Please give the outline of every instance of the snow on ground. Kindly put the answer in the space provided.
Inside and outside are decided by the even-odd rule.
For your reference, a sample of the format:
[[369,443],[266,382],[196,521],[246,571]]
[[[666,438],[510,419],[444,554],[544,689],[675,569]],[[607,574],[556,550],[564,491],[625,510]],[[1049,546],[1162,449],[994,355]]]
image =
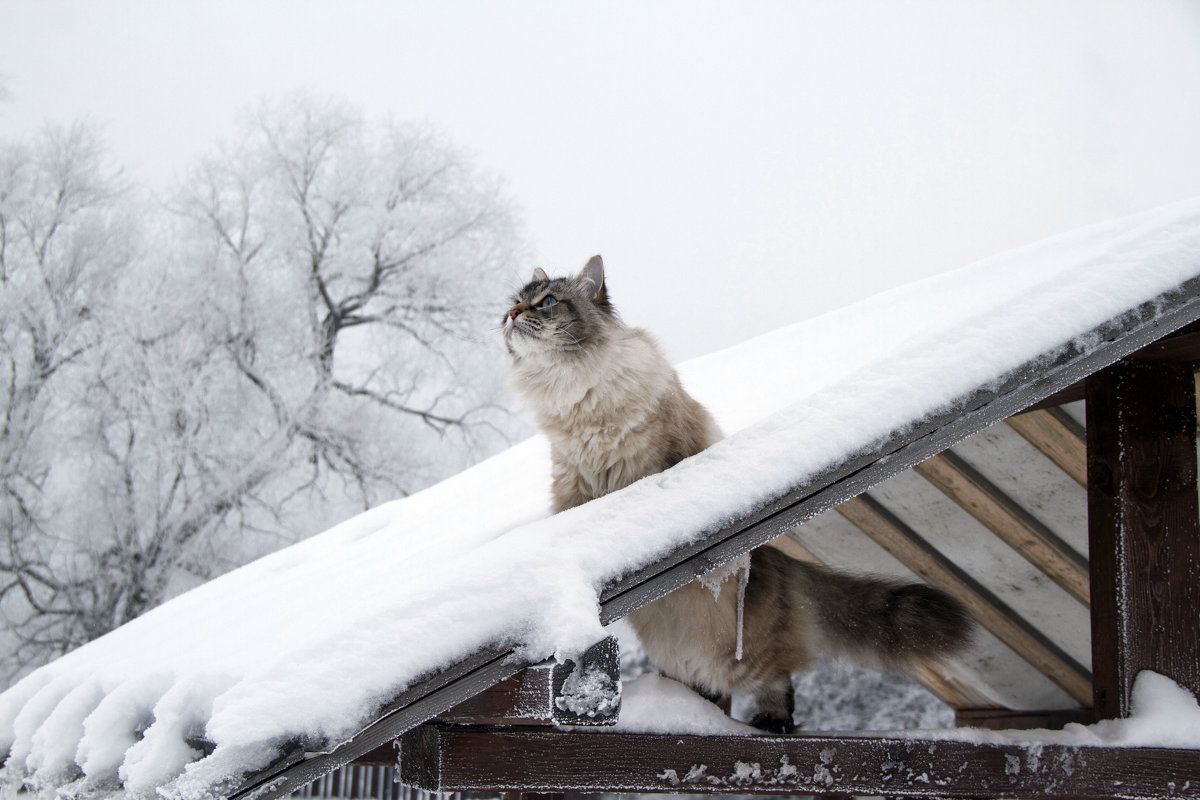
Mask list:
[[[587,505],[549,518],[547,445],[537,437],[413,497],[378,507],[324,533],[203,585],[33,673],[0,697],[0,749],[11,749],[4,776],[49,791],[68,782],[77,794],[123,787],[137,797],[161,785],[167,797],[193,800],[235,786],[239,774],[267,765],[282,743],[299,739],[311,749],[331,746],[355,733],[378,707],[414,681],[489,644],[521,646],[528,659],[577,654],[602,636],[596,594],[604,584],[730,521],[847,457],[1130,308],[1152,299],[1200,272],[1200,199],[1081,230],[891,292],[688,363],[681,370],[689,390],[711,408],[731,437],[669,471]],[[217,744],[210,756],[195,748],[202,738]]]
[[[1079,746],[1125,746],[1179,748],[1200,748],[1200,706],[1192,694],[1164,676],[1148,671],[1138,674],[1133,688],[1131,715],[1127,718],[1101,721],[1090,725],[1070,723],[1062,730],[997,731],[968,728],[927,729],[896,731],[895,735],[911,738],[989,743],[1056,744]],[[588,729],[594,731],[691,734],[763,735],[761,731],[729,718],[716,706],[678,682],[660,676],[645,674],[623,684],[619,722],[613,727]]]
[[1200,706],[1193,694],[1165,676],[1149,671],[1143,671],[1136,677],[1132,691],[1130,716],[1122,719],[1103,720],[1090,725],[1070,723],[1061,730],[996,731],[966,728],[914,731],[910,735],[922,738],[986,743],[1055,744],[1074,746],[1125,746],[1200,749]]
[[715,704],[703,698],[682,683],[654,674],[645,674],[623,684],[619,719],[615,726],[594,728],[599,732],[677,733],[739,735],[754,735],[763,733],[746,724],[731,719]]

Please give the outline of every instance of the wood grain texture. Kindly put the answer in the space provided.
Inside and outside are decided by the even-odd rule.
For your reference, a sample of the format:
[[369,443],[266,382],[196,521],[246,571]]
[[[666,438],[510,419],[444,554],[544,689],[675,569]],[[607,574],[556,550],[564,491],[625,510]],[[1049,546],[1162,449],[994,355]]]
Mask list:
[[1096,714],[1101,718],[1126,716],[1130,713],[1132,684],[1138,672],[1145,669],[1161,673],[1200,696],[1200,517],[1197,498],[1196,405],[1194,376],[1190,366],[1171,363],[1122,362],[1088,379],[1087,407],[1089,467],[1088,513],[1093,595],[1092,632]]
[[747,737],[538,731],[511,729],[448,728],[430,725],[408,732],[401,741],[399,763],[401,783],[430,791],[515,791],[745,793],[882,795],[892,797],[1027,798],[1200,798],[1200,751],[1023,744],[983,744],[927,739],[813,734]]
[[1087,461],[1085,440],[1060,416],[1053,413],[1052,409],[1043,409],[1012,416],[1005,421],[1031,444],[1057,465],[1081,486],[1087,486]]
[[999,598],[938,551],[868,494],[864,494],[838,506],[836,510],[925,581],[947,592],[963,603],[976,621],[1079,702],[1086,705],[1092,701],[1092,683],[1090,673]]
[[1077,600],[1085,605],[1089,603],[1089,577],[1087,561],[1058,536],[952,451],[947,451],[918,465],[913,469],[1008,544]]
[[966,708],[955,710],[955,726],[960,727],[970,727],[997,730],[1062,729],[1067,723],[1090,724],[1095,720],[1092,708],[1066,709],[1057,709],[1040,711],[1014,710],[1002,708]]
[[[528,668],[500,682],[436,717],[438,721],[457,724],[490,725],[566,725],[583,726],[616,724],[619,707],[619,647],[616,638],[608,637],[581,654],[578,665],[572,659],[559,664],[551,660]],[[587,714],[573,713],[564,695],[564,688],[577,668],[589,673],[599,672],[607,678],[608,690],[601,699],[598,687],[595,700],[605,700],[604,707]]]

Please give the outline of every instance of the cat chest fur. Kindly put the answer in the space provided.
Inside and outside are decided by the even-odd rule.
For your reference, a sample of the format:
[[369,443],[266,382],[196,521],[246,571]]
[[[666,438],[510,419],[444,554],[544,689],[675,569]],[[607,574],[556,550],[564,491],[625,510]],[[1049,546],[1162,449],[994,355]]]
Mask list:
[[512,371],[513,386],[524,395],[551,443],[554,475],[557,486],[556,507],[561,508],[569,495],[575,504],[607,494],[662,469],[711,443],[686,443],[677,423],[688,411],[682,406],[691,399],[683,392],[674,373],[652,341],[640,330],[626,329],[578,359],[564,359],[543,366],[535,359],[523,359]]

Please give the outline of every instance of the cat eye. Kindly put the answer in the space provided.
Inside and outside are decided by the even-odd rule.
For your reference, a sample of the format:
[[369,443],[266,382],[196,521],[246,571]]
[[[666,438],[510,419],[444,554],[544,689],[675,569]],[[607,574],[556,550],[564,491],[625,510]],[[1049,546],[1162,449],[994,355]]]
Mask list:
[[548,308],[557,304],[557,300],[551,295],[546,295],[543,299],[539,305],[540,308]]

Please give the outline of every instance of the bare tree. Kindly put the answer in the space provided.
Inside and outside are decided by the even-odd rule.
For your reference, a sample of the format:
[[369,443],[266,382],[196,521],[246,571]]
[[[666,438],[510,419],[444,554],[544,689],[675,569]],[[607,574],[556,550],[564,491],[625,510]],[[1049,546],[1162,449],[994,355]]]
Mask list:
[[57,483],[65,479],[58,456],[70,448],[76,410],[74,401],[88,383],[89,362],[101,340],[101,324],[114,276],[130,262],[133,230],[118,208],[122,190],[118,173],[107,164],[93,132],[83,124],[64,129],[49,128],[32,145],[6,147],[0,154],[0,372],[0,530],[3,534],[0,556],[0,607],[16,633],[16,659],[37,658],[45,641],[64,637],[79,641],[85,634],[69,610],[78,595],[89,592],[86,577],[64,570],[63,556],[79,538],[58,528],[62,498],[56,496]]
[[462,444],[461,453],[480,452],[496,442],[496,434],[512,427],[511,413],[498,403],[501,369],[488,330],[518,253],[512,215],[496,187],[428,133],[391,125],[372,131],[347,107],[301,98],[276,107],[263,106],[247,118],[240,142],[203,163],[174,208],[191,223],[190,239],[205,267],[204,285],[188,293],[205,300],[228,357],[278,429],[303,446],[314,487],[333,475],[350,482],[349,492],[362,504],[427,484],[433,473],[443,474],[448,441]]
[[493,312],[519,253],[513,217],[497,188],[429,133],[393,125],[371,128],[343,105],[298,99],[248,115],[240,139],[200,163],[158,216],[138,209],[150,222],[139,235],[119,208],[130,201],[84,127],[50,135],[30,148],[8,148],[0,162],[0,329],[7,386],[0,399],[6,427],[0,450],[2,608],[12,643],[9,672],[43,661],[133,618],[188,585],[328,525],[358,508],[420,488],[503,444],[518,423],[501,402],[502,359],[492,343]]

